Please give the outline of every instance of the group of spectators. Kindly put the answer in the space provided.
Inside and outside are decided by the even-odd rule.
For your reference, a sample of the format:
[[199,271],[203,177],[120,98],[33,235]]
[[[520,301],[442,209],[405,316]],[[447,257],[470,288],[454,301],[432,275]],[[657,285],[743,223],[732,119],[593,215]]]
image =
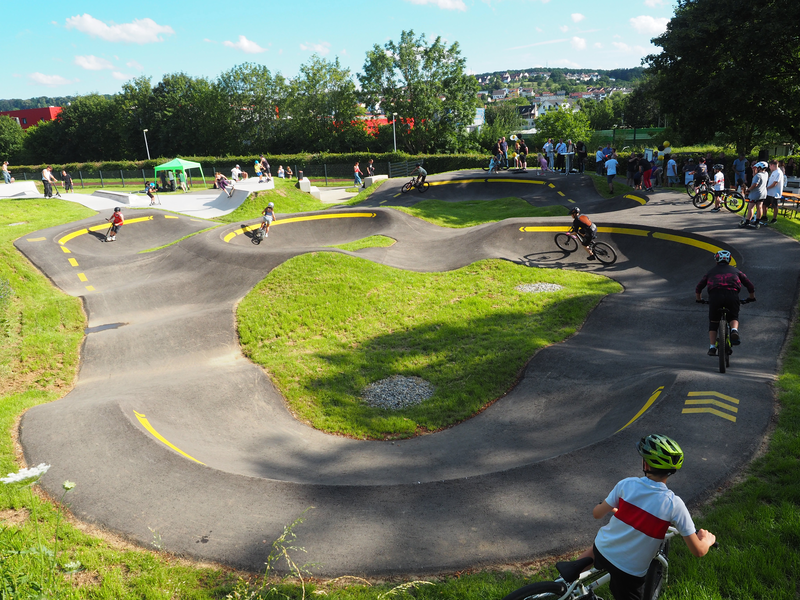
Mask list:
[[542,151],[547,161],[547,165],[549,170],[562,172],[568,174],[573,171],[583,174],[585,167],[585,162],[588,155],[588,149],[585,143],[581,141],[575,143],[570,139],[559,138],[556,143],[553,138],[549,138],[542,147]]

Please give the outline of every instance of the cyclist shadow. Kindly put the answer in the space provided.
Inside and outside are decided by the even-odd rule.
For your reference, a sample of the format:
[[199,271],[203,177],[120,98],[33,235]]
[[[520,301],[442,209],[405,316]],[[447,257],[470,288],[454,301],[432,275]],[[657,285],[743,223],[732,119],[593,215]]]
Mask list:
[[522,256],[519,260],[520,264],[531,267],[564,268],[578,269],[582,268],[599,267],[605,270],[614,269],[618,264],[606,265],[597,261],[589,261],[585,252],[581,255],[576,252],[568,252],[557,249],[544,251],[530,253]]

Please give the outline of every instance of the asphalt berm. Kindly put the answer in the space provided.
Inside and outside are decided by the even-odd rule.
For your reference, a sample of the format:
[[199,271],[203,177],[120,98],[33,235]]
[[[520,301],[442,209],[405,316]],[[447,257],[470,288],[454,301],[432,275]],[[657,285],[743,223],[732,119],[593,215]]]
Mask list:
[[[386,207],[396,203],[418,201],[398,192],[404,180],[391,180],[365,204],[304,215],[282,215],[260,246],[251,242],[253,221],[218,227],[145,255],[137,251],[167,244],[209,224],[184,217],[167,219],[158,211],[136,213],[150,218],[125,227],[114,245],[99,242],[86,230],[108,214],[23,237],[15,245],[64,291],[83,297],[89,321],[77,386],[61,400],[29,410],[21,422],[21,439],[28,462],[53,464],[44,487],[56,494],[55,481],[75,480],[71,509],[79,518],[103,525],[147,545],[158,530],[167,551],[260,571],[273,540],[307,508],[314,506],[297,532],[318,576],[422,574],[521,561],[586,545],[597,530],[591,511],[619,478],[638,474],[634,443],[644,434],[657,431],[678,438],[686,453],[686,465],[670,486],[690,504],[700,502],[754,456],[774,412],[772,384],[797,295],[800,245],[771,230],[744,233],[736,227],[737,215],[701,212],[666,192],[602,201],[582,177],[529,174],[533,183],[468,181],[475,173],[431,177],[431,190],[450,202],[528,194],[532,203],[577,205],[597,219],[601,238],[616,248],[619,260],[607,268],[556,248],[553,234],[568,227],[568,219],[515,219],[463,229],[442,229]],[[290,257],[377,234],[398,240],[392,247],[363,249],[353,255],[398,268],[429,272],[453,269],[490,257],[536,266],[597,271],[622,283],[625,292],[603,299],[576,336],[537,353],[515,388],[479,415],[443,432],[402,441],[368,442],[327,435],[296,422],[264,373],[241,355],[235,328],[234,305],[272,269]],[[706,353],[707,309],[694,303],[694,284],[712,265],[715,248],[727,248],[756,285],[759,301],[742,309],[744,344],[737,349],[730,372],[721,375]]]

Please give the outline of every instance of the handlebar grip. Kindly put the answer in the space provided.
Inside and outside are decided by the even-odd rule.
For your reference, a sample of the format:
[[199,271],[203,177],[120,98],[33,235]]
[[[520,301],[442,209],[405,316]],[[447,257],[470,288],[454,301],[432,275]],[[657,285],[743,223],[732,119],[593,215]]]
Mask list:
[[714,542],[716,543],[712,544],[711,548],[716,549],[720,548],[719,547],[719,543],[718,542]]

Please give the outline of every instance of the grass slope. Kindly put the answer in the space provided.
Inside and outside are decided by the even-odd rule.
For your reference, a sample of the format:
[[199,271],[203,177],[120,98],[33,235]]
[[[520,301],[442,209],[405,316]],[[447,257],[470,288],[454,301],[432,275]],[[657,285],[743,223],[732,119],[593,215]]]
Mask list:
[[469,227],[490,222],[497,222],[508,218],[564,216],[569,215],[569,210],[565,207],[558,205],[539,207],[535,207],[520,198],[511,197],[488,201],[476,201],[448,202],[434,199],[424,200],[409,207],[391,207],[442,227],[460,228]]
[[[510,388],[524,365],[537,350],[572,335],[601,298],[622,288],[615,282],[600,276],[569,271],[530,268],[499,260],[481,261],[457,270],[441,273],[416,273],[392,268],[337,253],[299,255],[272,271],[238,306],[239,335],[245,354],[268,371],[298,417],[319,429],[355,437],[377,439],[438,430],[470,417]],[[359,398],[364,386],[396,374],[421,377],[436,386],[434,397],[417,406],[393,412],[368,406]],[[552,281],[565,287],[558,292],[533,294],[514,290],[518,284]]]

